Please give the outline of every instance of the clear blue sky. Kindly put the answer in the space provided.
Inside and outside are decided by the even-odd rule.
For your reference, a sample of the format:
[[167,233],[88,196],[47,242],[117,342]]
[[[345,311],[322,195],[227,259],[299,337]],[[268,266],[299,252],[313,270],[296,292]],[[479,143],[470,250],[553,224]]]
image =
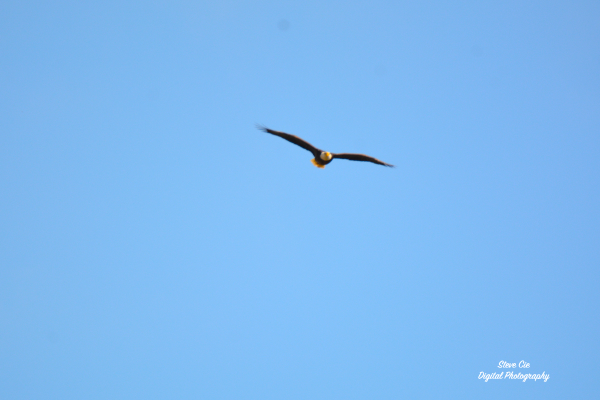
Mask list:
[[[407,2],[308,1],[296,2],[268,1],[170,2],[1,2],[0,13],[0,393],[2,399],[421,399],[467,398],[598,399],[600,279],[600,4],[596,1]],[[254,128],[256,123],[295,134],[331,152],[362,152],[396,165],[396,169],[338,159],[321,171],[313,166],[309,152]],[[479,372],[494,373],[500,361],[531,363],[527,373],[550,374],[548,382],[481,381]]]

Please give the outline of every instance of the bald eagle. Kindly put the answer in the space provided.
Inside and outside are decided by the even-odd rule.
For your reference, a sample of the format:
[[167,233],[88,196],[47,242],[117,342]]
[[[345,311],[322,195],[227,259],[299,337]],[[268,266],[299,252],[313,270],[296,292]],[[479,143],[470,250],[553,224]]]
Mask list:
[[335,158],[342,159],[371,162],[377,164],[389,167],[395,167],[392,165],[381,161],[373,157],[361,154],[345,153],[332,153],[320,150],[304,140],[296,136],[282,132],[272,130],[261,125],[257,125],[257,128],[266,132],[280,137],[305,149],[311,152],[316,157],[310,161],[318,168],[323,168]]

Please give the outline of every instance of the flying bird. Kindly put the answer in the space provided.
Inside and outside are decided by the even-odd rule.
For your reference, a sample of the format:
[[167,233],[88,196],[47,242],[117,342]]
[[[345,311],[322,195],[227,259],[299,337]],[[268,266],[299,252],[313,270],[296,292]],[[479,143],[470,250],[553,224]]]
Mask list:
[[334,159],[344,159],[356,161],[365,161],[389,167],[395,167],[392,165],[381,161],[375,158],[363,154],[343,153],[331,153],[319,149],[302,139],[294,135],[278,131],[273,130],[257,124],[257,128],[271,134],[282,138],[309,151],[315,156],[311,161],[316,167],[323,168]]

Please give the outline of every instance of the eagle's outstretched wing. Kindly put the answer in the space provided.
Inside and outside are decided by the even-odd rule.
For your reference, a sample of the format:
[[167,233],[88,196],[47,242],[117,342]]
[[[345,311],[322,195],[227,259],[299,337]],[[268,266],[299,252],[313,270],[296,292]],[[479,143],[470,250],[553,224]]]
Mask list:
[[333,158],[353,160],[356,161],[363,161],[370,162],[381,165],[389,167],[393,167],[395,166],[381,161],[373,157],[368,156],[363,154],[341,153],[338,153],[336,154],[332,154]]
[[282,138],[303,148],[311,152],[316,158],[320,155],[322,151],[304,140],[296,136],[279,131],[275,131],[261,125],[257,125],[257,128],[266,132]]

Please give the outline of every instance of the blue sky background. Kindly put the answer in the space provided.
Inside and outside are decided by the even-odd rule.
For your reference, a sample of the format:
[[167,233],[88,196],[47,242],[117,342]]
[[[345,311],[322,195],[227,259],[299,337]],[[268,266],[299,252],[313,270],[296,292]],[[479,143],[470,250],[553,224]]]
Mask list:
[[[600,219],[600,3],[593,1],[471,2],[311,1],[270,1],[168,2],[1,2],[0,9],[0,397],[8,399],[143,399],[188,398],[223,399],[361,399],[522,398],[537,399],[598,398]],[[362,152],[396,165],[396,169],[338,159],[321,171],[311,165],[309,152],[255,129],[255,122],[297,135],[331,152]],[[531,369],[516,372],[550,373],[549,382],[479,381],[479,372],[499,372],[498,361],[529,361]]]

